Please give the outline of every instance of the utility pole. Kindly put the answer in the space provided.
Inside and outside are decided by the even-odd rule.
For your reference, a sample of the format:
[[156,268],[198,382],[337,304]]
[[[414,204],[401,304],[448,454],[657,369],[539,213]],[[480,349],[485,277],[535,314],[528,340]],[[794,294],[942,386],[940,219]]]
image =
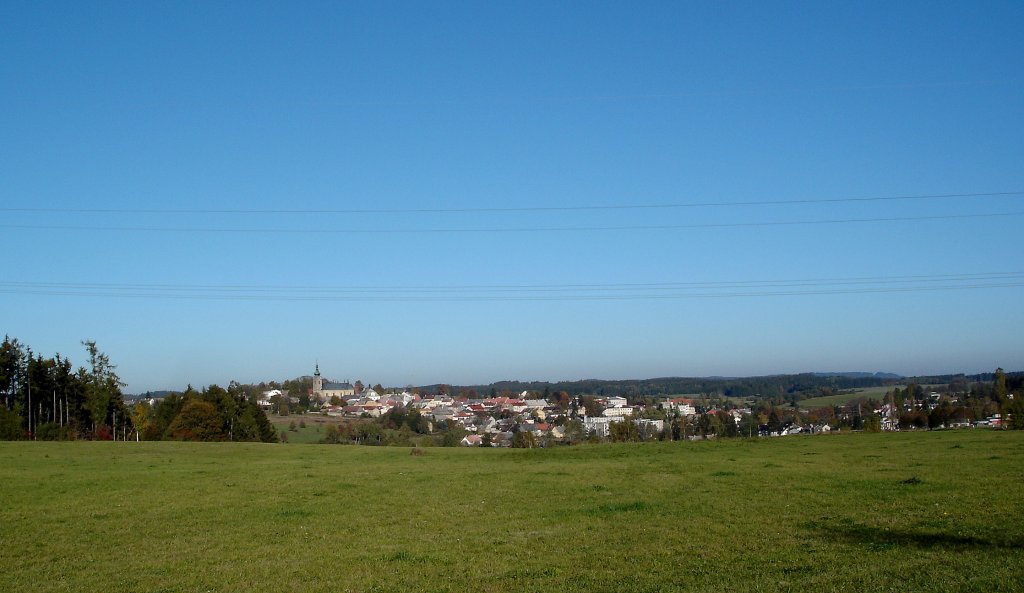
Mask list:
[[[31,386],[31,377],[30,372],[27,379],[28,389],[28,431],[32,436],[33,441],[35,437],[32,427]],[[31,365],[31,358],[30,363]]]

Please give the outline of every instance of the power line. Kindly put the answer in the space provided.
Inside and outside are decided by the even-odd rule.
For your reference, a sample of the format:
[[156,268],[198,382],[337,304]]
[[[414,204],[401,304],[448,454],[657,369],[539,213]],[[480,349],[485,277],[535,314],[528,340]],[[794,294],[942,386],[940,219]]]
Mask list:
[[829,225],[867,223],[902,222],[1009,217],[1024,215],[1024,211],[1007,212],[893,217],[856,218],[785,221],[636,225],[553,227],[430,228],[382,229],[318,229],[247,228],[108,226],[0,224],[0,228],[14,230],[32,230],[110,232],[174,233],[327,235],[348,234],[458,234],[481,233],[519,233],[621,231],[691,230],[698,229]]
[[950,291],[1024,287],[1024,271],[984,273],[816,279],[646,283],[495,285],[434,286],[344,287],[133,284],[18,282],[0,282],[0,294],[148,299],[246,301],[408,302],[572,301],[612,301],[734,298]]
[[897,90],[941,89],[986,86],[1016,86],[1022,83],[1022,79],[1006,78],[950,81],[836,85],[798,85],[788,86],[682,90],[674,92],[631,92],[576,94],[501,94],[423,98],[310,99],[304,98],[284,100],[254,100],[250,98],[224,101],[140,100],[109,104],[121,108],[141,108],[179,106],[189,107],[200,106],[227,108],[251,107],[276,109],[295,108],[339,108],[343,109],[378,108],[453,107],[499,103],[532,104],[660,101],[693,98],[722,97],[769,96],[808,93],[840,93]]
[[51,290],[31,290],[19,291],[0,289],[0,294],[14,294],[48,296],[105,297],[144,299],[251,301],[399,302],[477,302],[500,301],[616,301],[706,299],[749,297],[769,297],[885,293],[952,291],[1020,287],[1024,287],[1024,282],[1013,283],[883,288],[872,288],[790,291],[731,292],[723,293],[601,295],[506,296],[453,296],[431,297],[423,296],[395,297],[383,296],[379,297],[301,296],[231,296],[227,295],[165,294],[161,295],[147,294],[89,292],[67,292]]
[[346,292],[431,291],[452,292],[475,291],[564,291],[654,289],[735,288],[752,287],[807,286],[862,284],[879,284],[1024,279],[1024,271],[888,276],[870,276],[745,280],[672,282],[668,281],[652,282],[550,284],[456,284],[434,285],[292,285],[288,284],[260,285],[157,283],[109,283],[0,281],[0,287],[51,288],[76,289],[231,291],[273,292],[278,291]]
[[675,203],[590,205],[572,206],[477,207],[452,208],[294,209],[210,209],[188,208],[72,208],[50,207],[0,207],[0,212],[92,214],[155,214],[208,215],[212,214],[251,215],[290,215],[427,214],[484,213],[599,211],[676,209],[722,207],[763,206],[842,203],[1005,197],[1024,195],[1024,189],[1015,191],[938,194],[796,199],[684,202]]
[[931,89],[959,87],[1006,85],[1017,85],[1021,83],[1021,79],[991,79],[987,80],[881,84],[816,86],[801,86],[766,88],[756,88],[729,90],[701,90],[677,92],[592,95],[582,95],[558,97],[552,97],[551,100],[578,101],[594,101],[649,100],[715,96],[773,95],[803,92],[855,92],[885,90],[900,90]]

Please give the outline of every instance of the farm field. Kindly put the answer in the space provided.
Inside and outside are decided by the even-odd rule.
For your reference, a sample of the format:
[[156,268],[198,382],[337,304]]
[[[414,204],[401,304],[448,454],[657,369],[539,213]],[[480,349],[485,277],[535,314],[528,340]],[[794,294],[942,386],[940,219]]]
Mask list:
[[[892,390],[894,386],[883,386],[881,387],[872,387],[854,390],[849,393],[843,393],[835,395],[805,399],[798,402],[798,406],[803,409],[809,409],[842,405],[852,400],[864,397],[871,398],[882,401],[887,392]],[[904,384],[895,387],[905,388]]]
[[[268,412],[267,417],[274,426],[279,436],[285,435],[289,443],[299,444],[318,443],[324,438],[327,424],[338,424],[338,419],[316,414],[281,416]],[[296,431],[289,430],[291,423],[296,423]],[[304,427],[299,424],[304,423]]]
[[405,448],[219,443],[3,442],[0,450],[0,591],[164,591],[353,591],[1024,591],[1024,432],[956,431],[585,446],[544,450],[427,449],[418,457]]

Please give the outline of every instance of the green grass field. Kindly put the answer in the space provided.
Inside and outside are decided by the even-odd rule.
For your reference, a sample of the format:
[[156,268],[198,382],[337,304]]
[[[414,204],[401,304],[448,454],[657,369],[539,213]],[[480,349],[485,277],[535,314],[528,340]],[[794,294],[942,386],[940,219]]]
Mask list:
[[[877,400],[882,401],[888,391],[892,390],[893,386],[883,386],[881,387],[872,387],[854,390],[849,393],[843,393],[835,395],[805,399],[798,402],[798,407],[804,409],[811,409],[823,407],[830,407],[844,404],[855,399],[865,397]],[[905,386],[898,386],[902,388]]]
[[[298,444],[319,443],[325,436],[325,432],[327,424],[337,424],[339,419],[328,417],[318,414],[279,416],[275,414],[267,414],[268,418],[275,427],[279,435],[286,434],[288,443]],[[289,428],[292,422],[296,423],[296,430],[292,432]],[[305,423],[305,427],[298,426],[301,420]]]
[[216,592],[525,591],[1024,591],[1024,432],[960,431],[794,437],[748,441],[606,445],[540,450],[429,449],[420,457],[403,448],[214,443],[0,442],[0,591]]

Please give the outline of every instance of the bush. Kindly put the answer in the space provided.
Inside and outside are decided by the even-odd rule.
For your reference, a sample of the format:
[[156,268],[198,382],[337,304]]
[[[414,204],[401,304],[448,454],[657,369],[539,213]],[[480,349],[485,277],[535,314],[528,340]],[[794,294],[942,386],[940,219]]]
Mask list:
[[23,438],[24,434],[21,427],[21,420],[17,413],[0,405],[0,440],[17,440]]
[[65,440],[69,440],[69,432],[68,427],[62,427],[56,423],[51,422],[41,424],[36,427],[36,439],[50,441]]
[[533,433],[528,431],[521,431],[514,434],[511,445],[512,448],[532,448],[537,447]]

